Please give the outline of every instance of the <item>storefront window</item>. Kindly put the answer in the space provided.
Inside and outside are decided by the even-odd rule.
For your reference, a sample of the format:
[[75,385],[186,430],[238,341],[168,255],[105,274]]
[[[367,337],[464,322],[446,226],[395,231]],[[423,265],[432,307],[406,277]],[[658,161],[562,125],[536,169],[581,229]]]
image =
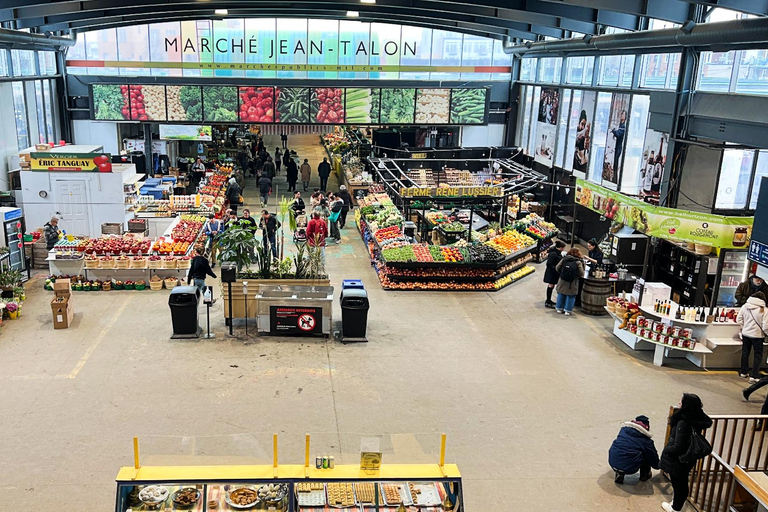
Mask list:
[[[468,35],[464,35],[463,39],[462,60],[462,66],[489,66],[492,64],[493,52],[493,40],[488,38]],[[461,80],[490,80],[490,73],[461,73]]]
[[724,150],[717,190],[715,208],[726,210],[746,208],[747,196],[752,176],[754,152],[743,150]]
[[54,125],[56,121],[56,113],[54,109],[54,104],[51,97],[55,97],[55,82],[52,80],[43,81],[43,91],[45,114],[46,122],[45,131],[49,142],[52,142],[56,141],[55,134]]
[[572,90],[568,89],[563,89],[561,95],[561,101],[559,107],[559,112],[558,131],[556,143],[556,148],[555,165],[561,168],[564,167],[564,160],[566,145],[568,122],[570,111],[570,105]]
[[650,102],[650,95],[633,95],[629,120],[621,179],[621,192],[632,195],[640,195],[640,171],[643,164],[643,154]]
[[544,83],[559,83],[563,59],[558,57],[559,58],[541,58],[539,64],[538,77],[538,81]]
[[36,60],[35,54],[33,51],[25,50],[11,50],[12,63],[13,69],[13,76],[33,76],[37,75]]
[[[492,65],[495,67],[502,66],[511,68],[513,60],[512,55],[505,53],[503,49],[503,42],[500,40],[494,40],[493,47],[493,60]],[[508,81],[511,80],[511,73],[491,73],[491,80],[504,80]]]
[[601,185],[607,133],[610,115],[612,93],[600,92],[597,96],[597,104],[595,114],[595,120],[592,132],[590,162],[588,179]]
[[768,95],[768,50],[764,49],[758,50],[746,50],[741,52],[738,74],[735,91],[739,93]]
[[566,76],[565,80],[567,84],[586,85],[591,85],[594,67],[594,57],[568,57],[566,63]]
[[[417,27],[403,26],[401,38],[401,60],[400,62],[402,66],[429,66],[431,57],[432,29]],[[400,79],[417,79],[424,80],[429,79],[429,71],[422,72],[400,72]]]
[[729,91],[733,69],[733,65],[735,56],[735,52],[702,52],[700,58],[698,82],[697,89],[704,91],[725,92]]
[[[432,49],[433,50],[431,64],[433,66],[461,66],[463,36],[461,33],[452,32],[440,30],[433,30]],[[458,73],[431,72],[431,79],[444,80],[457,80],[461,77]]]
[[753,182],[749,208],[756,209],[762,178],[768,177],[768,151],[759,151],[758,154],[756,168],[756,173]]
[[[150,61],[149,38],[148,25],[137,25],[117,28],[117,37],[118,61],[145,62]],[[150,68],[120,68],[120,74],[128,75],[145,76],[150,75]]]
[[24,91],[24,87],[22,82],[12,82],[12,88],[14,111],[15,121],[17,132],[18,149],[25,149],[30,147],[28,129],[27,116]]
[[520,81],[534,81],[536,76],[537,60],[539,59],[533,58],[522,58],[520,65]]

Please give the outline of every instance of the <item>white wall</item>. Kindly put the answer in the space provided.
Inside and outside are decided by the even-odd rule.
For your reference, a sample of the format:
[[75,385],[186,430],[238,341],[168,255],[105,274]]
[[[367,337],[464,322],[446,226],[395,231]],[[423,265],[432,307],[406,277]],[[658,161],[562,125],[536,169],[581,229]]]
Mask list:
[[477,147],[500,146],[504,146],[504,124],[490,124],[483,126],[466,126],[462,127],[462,134],[461,147]]
[[103,146],[104,152],[112,154],[119,154],[118,124],[114,122],[95,121],[85,120],[72,120],[73,130],[74,144],[83,145],[98,145]]

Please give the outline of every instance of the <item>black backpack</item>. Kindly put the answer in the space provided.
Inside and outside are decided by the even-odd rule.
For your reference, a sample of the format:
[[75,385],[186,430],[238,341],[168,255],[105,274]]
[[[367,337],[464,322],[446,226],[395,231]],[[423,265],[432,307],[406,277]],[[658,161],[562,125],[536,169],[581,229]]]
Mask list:
[[577,279],[579,275],[578,260],[574,258],[565,259],[561,268],[560,277],[564,282],[570,283]]
[[692,430],[690,446],[686,452],[678,457],[683,464],[691,464],[711,454],[712,450],[711,444],[700,434],[696,431]]

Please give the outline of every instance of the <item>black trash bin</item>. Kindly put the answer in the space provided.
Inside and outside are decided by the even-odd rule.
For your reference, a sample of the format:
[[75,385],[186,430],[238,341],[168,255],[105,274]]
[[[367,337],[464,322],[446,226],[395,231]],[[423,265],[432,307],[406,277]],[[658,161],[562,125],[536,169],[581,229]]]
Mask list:
[[192,286],[176,286],[171,292],[169,296],[169,305],[171,312],[173,331],[172,338],[192,338],[199,337],[198,310],[199,293],[196,287]]
[[342,315],[342,339],[351,338],[358,338],[366,341],[367,319],[369,308],[369,302],[366,289],[357,288],[343,288],[340,296]]

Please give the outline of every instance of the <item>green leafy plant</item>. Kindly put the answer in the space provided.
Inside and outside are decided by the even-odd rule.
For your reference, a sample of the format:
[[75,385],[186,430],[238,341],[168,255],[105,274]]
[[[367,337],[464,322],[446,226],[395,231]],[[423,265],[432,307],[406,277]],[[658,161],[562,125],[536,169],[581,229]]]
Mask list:
[[22,273],[17,270],[9,270],[0,274],[0,287],[8,289],[15,289],[21,285],[22,277]]
[[259,277],[263,279],[268,279],[272,278],[272,252],[270,247],[266,244],[259,244],[256,248],[256,261]]
[[282,260],[273,260],[272,264],[272,268],[271,272],[278,279],[284,279],[290,277],[290,272],[293,262],[291,257],[287,256]]
[[250,266],[251,260],[254,250],[257,246],[258,242],[254,235],[252,230],[248,227],[244,227],[239,221],[233,224],[220,235],[218,240],[220,251],[220,259],[224,262],[231,262],[236,264],[239,273]]
[[308,259],[308,273],[307,278],[313,280],[324,278],[326,276],[325,271],[323,252],[323,247],[320,246],[319,236],[315,234],[315,246],[307,246]]
[[305,244],[298,244],[296,249],[295,256],[293,262],[295,269],[294,275],[295,279],[307,279],[308,270],[307,245]]
[[[291,206],[293,202],[293,199],[289,199],[283,196],[279,204],[280,208],[280,241],[279,256],[282,258],[284,254],[284,227],[286,219],[286,216],[290,217],[292,211]],[[295,231],[295,227],[291,229]]]

